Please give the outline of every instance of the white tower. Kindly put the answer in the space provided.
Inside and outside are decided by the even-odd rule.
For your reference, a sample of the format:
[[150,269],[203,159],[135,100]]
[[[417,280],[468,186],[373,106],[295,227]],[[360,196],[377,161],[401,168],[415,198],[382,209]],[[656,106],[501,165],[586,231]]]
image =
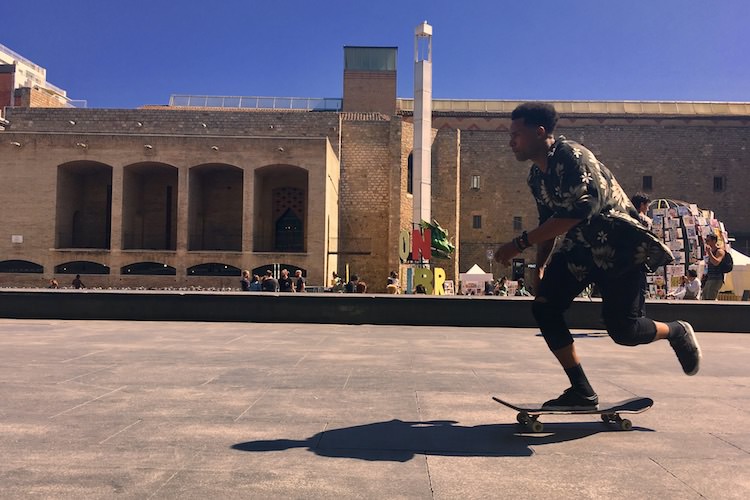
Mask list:
[[432,64],[431,49],[432,27],[426,21],[415,28],[414,105],[413,117],[414,125],[413,163],[413,223],[418,224],[423,220],[431,223],[431,168],[432,116]]

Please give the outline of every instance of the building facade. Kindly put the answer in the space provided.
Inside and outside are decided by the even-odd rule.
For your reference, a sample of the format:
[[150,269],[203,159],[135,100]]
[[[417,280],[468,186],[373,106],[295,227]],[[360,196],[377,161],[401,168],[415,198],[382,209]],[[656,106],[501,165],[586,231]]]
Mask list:
[[[332,272],[356,274],[369,284],[368,291],[384,292],[388,271],[400,269],[399,240],[402,230],[412,230],[412,193],[413,101],[395,98],[395,48],[350,47],[345,50],[344,94],[341,109],[245,109],[169,106],[129,110],[11,107],[4,112],[8,123],[0,135],[0,203],[6,212],[0,221],[0,286],[43,286],[54,276],[64,285],[78,273],[89,287],[237,287],[240,270],[302,269],[310,285],[327,286]],[[746,250],[750,234],[750,187],[748,141],[750,137],[750,103],[614,102],[556,102],[561,118],[558,132],[587,146],[611,169],[627,192],[647,191],[652,197],[682,199],[714,210],[727,225],[738,249]],[[434,100],[432,118],[432,215],[447,231],[458,247],[451,259],[435,259],[430,265],[444,268],[450,280],[477,263],[497,277],[522,272],[535,259],[528,250],[511,270],[492,263],[488,252],[537,223],[536,208],[525,184],[529,165],[518,163],[507,145],[510,113],[519,102]]]

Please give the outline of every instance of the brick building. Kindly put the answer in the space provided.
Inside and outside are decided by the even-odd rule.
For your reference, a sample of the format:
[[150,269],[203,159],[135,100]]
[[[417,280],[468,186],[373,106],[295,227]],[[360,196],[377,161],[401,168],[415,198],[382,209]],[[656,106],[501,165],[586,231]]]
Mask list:
[[84,101],[73,101],[68,98],[66,91],[52,84],[46,80],[46,69],[34,63],[1,44],[0,45],[0,108],[7,106],[30,107],[72,107],[82,104]]
[[[237,287],[241,268],[259,273],[276,266],[303,270],[311,285],[324,285],[333,271],[358,273],[375,293],[384,291],[388,271],[399,267],[399,232],[412,226],[411,164],[413,100],[396,99],[395,48],[357,48],[348,48],[342,106],[289,106],[286,110],[261,105],[217,108],[187,104],[129,110],[14,107],[6,108],[7,129],[0,133],[0,200],[5,213],[0,222],[0,286],[42,286],[54,275],[64,286],[74,274],[82,274],[87,286],[118,287]],[[714,210],[745,251],[750,237],[750,187],[748,142],[750,127],[750,103],[618,102],[555,102],[562,116],[558,132],[586,145],[613,171],[627,193],[645,189],[654,197],[683,199]],[[433,261],[453,279],[476,263],[488,269],[487,251],[536,224],[536,211],[525,183],[528,166],[516,162],[508,146],[509,115],[518,102],[437,100],[433,102],[432,213],[457,244],[452,260]],[[533,261],[533,252],[527,251],[518,268]],[[494,265],[494,276],[511,273]],[[372,49],[379,64],[364,56]]]

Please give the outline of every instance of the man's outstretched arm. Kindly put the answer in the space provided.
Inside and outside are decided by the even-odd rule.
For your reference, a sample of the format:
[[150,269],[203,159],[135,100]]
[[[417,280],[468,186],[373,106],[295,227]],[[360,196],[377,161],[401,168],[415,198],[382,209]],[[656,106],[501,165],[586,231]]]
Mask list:
[[[527,233],[529,245],[538,245],[537,256],[537,265],[543,266],[551,251],[556,237],[567,232],[581,222],[581,219],[568,219],[551,217],[538,227]],[[494,256],[496,261],[504,264],[509,265],[511,259],[522,252],[515,243],[512,241],[499,247]],[[544,260],[538,260],[543,257]]]

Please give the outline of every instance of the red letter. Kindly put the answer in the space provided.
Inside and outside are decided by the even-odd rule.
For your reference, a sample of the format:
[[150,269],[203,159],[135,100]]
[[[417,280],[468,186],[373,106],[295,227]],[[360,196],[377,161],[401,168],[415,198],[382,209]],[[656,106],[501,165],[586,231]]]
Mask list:
[[415,262],[419,260],[420,251],[424,260],[429,260],[431,257],[431,231],[428,227],[421,231],[418,229],[413,229],[412,234],[412,258]]

